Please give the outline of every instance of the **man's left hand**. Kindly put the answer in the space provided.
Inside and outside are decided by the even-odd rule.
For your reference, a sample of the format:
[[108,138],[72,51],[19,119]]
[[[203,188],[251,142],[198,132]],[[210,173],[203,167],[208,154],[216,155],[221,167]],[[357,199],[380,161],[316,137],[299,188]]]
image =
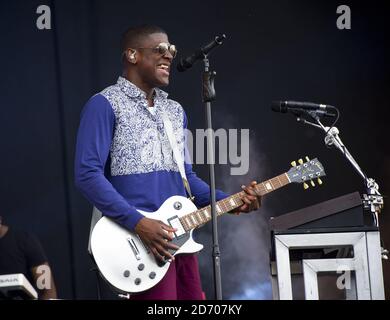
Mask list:
[[261,196],[256,192],[254,187],[255,187],[257,183],[256,181],[252,181],[248,186],[244,186],[244,185],[241,187],[245,193],[245,194],[241,196],[241,200],[245,203],[244,204],[231,212],[232,213],[238,215],[241,213],[248,213],[252,211],[254,211],[260,208],[261,204]]

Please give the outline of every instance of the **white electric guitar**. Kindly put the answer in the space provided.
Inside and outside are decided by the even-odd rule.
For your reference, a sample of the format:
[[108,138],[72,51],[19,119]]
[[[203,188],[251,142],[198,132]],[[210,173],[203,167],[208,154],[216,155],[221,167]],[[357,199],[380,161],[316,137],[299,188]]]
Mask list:
[[[153,287],[164,277],[170,265],[170,261],[163,263],[157,261],[151,251],[146,247],[137,234],[124,228],[107,217],[102,217],[94,227],[91,238],[91,250],[98,268],[105,280],[118,291],[128,293],[140,293]],[[199,209],[188,199],[182,196],[172,196],[165,201],[157,211],[153,212],[138,211],[144,216],[161,221],[177,229],[172,242],[180,247],[177,251],[169,250],[174,256],[179,254],[194,253],[202,250],[203,245],[196,243],[192,237],[193,230],[211,220],[211,206]],[[308,181],[313,185],[316,178],[319,184],[323,184],[320,178],[325,175],[323,167],[317,159],[310,160],[306,157],[307,163],[300,159],[297,164],[293,162],[293,166],[288,172],[256,185],[256,190],[260,195],[264,195],[291,183],[303,183],[306,190],[309,186]],[[243,203],[240,196],[246,193],[242,191],[215,203],[218,217],[243,205]]]

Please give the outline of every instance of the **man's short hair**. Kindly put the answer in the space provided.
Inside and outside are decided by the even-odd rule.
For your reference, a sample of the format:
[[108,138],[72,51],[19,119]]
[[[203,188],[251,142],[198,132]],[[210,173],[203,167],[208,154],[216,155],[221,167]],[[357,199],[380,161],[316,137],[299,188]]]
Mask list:
[[121,53],[123,53],[126,49],[131,48],[136,48],[142,45],[141,44],[142,39],[151,34],[160,33],[167,34],[165,30],[164,31],[161,27],[154,25],[141,25],[139,26],[131,27],[126,30],[123,34],[121,40]]

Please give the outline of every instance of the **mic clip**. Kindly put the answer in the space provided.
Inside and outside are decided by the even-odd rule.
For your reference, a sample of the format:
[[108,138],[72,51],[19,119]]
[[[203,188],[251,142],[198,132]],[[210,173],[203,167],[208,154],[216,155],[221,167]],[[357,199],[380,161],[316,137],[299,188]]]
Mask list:
[[326,110],[319,109],[315,110],[299,109],[290,109],[291,113],[295,116],[297,117],[301,117],[303,113],[304,114],[308,114],[310,117],[315,119],[323,117],[336,117],[336,114],[330,112]]
[[322,116],[327,117],[336,117],[336,114],[330,112],[326,110],[322,110],[318,109],[320,110],[313,110],[308,112],[312,112],[316,114],[317,116],[322,117]]
[[214,81],[216,76],[216,72],[214,71],[208,71],[203,73],[203,83],[202,81],[203,86],[203,102],[210,102],[215,100],[216,98],[216,94],[214,85]]

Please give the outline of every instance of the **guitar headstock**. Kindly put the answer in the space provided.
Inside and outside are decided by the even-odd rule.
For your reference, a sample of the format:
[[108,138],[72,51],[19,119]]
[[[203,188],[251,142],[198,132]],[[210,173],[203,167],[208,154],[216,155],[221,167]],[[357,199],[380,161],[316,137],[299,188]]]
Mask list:
[[303,183],[304,188],[305,190],[309,188],[309,184],[306,182],[310,181],[310,184],[313,188],[315,185],[315,179],[319,185],[322,185],[322,181],[320,178],[326,175],[324,169],[322,165],[317,158],[311,160],[306,156],[306,162],[302,159],[300,159],[291,163],[292,167],[287,173],[288,176],[291,182],[299,183]]

